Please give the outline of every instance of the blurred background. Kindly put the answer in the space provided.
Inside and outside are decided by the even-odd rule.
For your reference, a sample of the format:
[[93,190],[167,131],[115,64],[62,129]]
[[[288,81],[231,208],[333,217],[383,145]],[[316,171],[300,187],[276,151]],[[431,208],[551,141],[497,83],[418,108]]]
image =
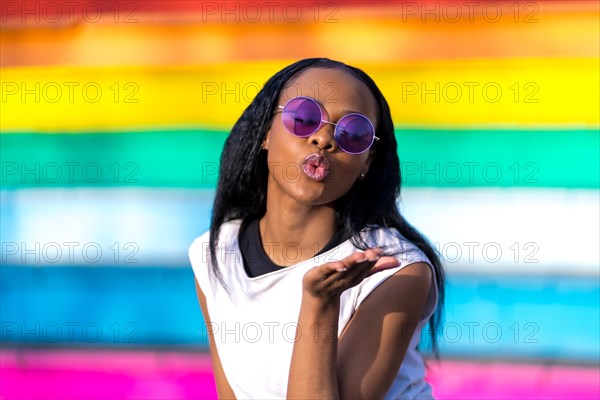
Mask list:
[[197,302],[187,249],[193,239],[208,229],[220,153],[230,128],[270,75],[299,58],[324,56],[359,66],[374,78],[390,103],[398,141],[403,177],[402,212],[433,242],[445,260],[448,276],[447,305],[440,336],[440,360],[435,360],[425,345],[434,392],[439,399],[600,398],[599,143],[599,6],[597,1],[339,1],[242,2],[82,0],[76,1],[3,1],[1,5],[1,69],[0,148],[1,164],[0,399],[193,399],[216,398],[202,317]]

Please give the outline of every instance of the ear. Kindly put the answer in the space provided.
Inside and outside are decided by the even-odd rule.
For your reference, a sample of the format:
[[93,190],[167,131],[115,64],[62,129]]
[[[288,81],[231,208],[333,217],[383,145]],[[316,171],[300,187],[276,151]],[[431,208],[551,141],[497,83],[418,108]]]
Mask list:
[[374,159],[376,155],[376,151],[374,150],[370,150],[368,156],[368,157],[365,163],[365,167],[363,171],[361,173],[359,177],[359,179],[363,179],[368,172],[371,164]]
[[268,131],[261,145],[261,149],[266,150],[268,150],[269,146],[269,143],[270,131]]

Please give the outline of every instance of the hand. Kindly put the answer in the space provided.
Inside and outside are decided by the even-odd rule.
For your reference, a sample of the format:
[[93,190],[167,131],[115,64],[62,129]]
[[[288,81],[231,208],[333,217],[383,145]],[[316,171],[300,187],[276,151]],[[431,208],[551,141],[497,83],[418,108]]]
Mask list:
[[303,290],[305,295],[322,300],[332,300],[340,296],[343,291],[357,285],[367,277],[375,273],[388,269],[394,268],[398,266],[399,262],[396,258],[382,255],[381,249],[368,249],[363,252],[356,252],[340,261],[327,263],[311,269],[303,276]]

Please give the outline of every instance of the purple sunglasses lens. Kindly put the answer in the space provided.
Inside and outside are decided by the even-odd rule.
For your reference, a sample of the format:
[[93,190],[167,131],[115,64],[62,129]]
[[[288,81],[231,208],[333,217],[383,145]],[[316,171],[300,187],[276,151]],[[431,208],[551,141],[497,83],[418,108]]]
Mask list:
[[353,154],[359,154],[367,150],[372,145],[374,138],[374,129],[372,123],[364,116],[357,114],[348,114],[339,121],[335,131],[335,137],[338,144],[344,151]]
[[321,124],[321,110],[317,103],[307,98],[296,98],[289,101],[285,106],[282,112],[282,116],[283,124],[290,133],[300,137],[307,137],[317,131]]

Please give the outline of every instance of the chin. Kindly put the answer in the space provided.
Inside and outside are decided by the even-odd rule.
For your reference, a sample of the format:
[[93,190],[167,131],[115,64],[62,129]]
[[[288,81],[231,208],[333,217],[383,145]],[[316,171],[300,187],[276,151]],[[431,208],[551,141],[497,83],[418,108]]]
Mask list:
[[309,206],[321,206],[325,205],[332,204],[344,195],[344,193],[335,194],[330,191],[324,190],[318,190],[306,188],[306,190],[294,190],[292,197],[298,202],[304,205]]

